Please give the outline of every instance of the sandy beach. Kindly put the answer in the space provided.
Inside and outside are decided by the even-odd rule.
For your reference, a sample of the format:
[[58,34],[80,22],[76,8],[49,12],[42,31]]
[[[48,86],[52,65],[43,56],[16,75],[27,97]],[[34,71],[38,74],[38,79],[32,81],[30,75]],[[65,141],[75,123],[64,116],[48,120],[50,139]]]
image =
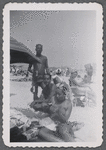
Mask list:
[[[34,121],[34,117],[36,120],[36,113],[31,109],[30,109],[29,105],[33,100],[33,95],[30,91],[31,85],[31,81],[24,82],[10,81],[10,115],[13,115],[14,110],[15,111],[20,112],[29,119],[33,119]],[[73,121],[83,122],[84,123],[84,127],[83,127],[79,130],[75,132],[75,136],[80,140],[78,141],[85,142],[92,142],[96,141],[96,110],[96,106],[88,106],[84,107],[76,106],[78,107],[73,107],[72,113],[69,120],[70,121],[72,122]],[[39,87],[39,96],[41,91],[41,90]],[[18,78],[20,77],[16,77],[14,78]]]

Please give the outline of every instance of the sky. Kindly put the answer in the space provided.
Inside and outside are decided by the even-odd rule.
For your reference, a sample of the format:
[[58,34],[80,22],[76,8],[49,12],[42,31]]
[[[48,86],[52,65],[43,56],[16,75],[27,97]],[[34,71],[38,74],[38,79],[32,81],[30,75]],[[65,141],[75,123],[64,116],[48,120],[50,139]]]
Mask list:
[[78,68],[85,64],[90,63],[96,63],[96,12],[94,11],[11,11],[10,14],[10,33],[12,37],[13,37],[20,42],[24,43],[24,44],[34,52],[35,52],[35,45],[38,44],[42,44],[43,46],[43,52],[42,54],[48,57],[48,62],[50,67],[54,67],[53,66],[57,67],[66,66],[76,68]]

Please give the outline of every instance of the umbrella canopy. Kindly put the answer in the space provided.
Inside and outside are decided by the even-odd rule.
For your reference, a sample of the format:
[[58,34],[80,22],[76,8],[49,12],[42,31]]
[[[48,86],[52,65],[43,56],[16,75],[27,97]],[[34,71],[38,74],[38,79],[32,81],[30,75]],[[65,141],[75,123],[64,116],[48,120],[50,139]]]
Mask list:
[[40,63],[40,59],[36,57],[37,56],[33,53],[32,52],[32,51],[23,44],[19,42],[15,39],[12,37],[10,37],[10,63],[31,63],[36,62]]

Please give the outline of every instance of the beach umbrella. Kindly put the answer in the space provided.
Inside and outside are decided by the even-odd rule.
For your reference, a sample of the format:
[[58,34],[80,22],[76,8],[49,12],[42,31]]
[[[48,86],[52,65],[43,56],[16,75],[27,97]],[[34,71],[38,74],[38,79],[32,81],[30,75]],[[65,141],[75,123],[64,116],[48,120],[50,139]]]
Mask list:
[[33,53],[32,52],[29,48],[26,47],[23,43],[19,42],[15,39],[12,37],[10,37],[10,61],[11,65],[13,63],[29,63],[27,64],[35,62],[40,63],[40,59],[36,57],[37,56]]

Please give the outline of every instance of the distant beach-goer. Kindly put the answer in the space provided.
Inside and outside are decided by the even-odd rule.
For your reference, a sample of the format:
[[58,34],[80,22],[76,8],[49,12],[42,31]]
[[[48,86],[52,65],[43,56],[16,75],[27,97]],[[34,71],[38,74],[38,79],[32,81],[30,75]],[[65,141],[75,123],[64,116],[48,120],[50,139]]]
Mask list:
[[86,100],[91,99],[95,104],[95,95],[91,88],[90,87],[90,86],[82,82],[78,82],[77,78],[78,74],[77,70],[73,71],[72,70],[71,75],[69,81],[69,83],[71,87],[71,89],[74,95],[77,96],[85,96],[86,98]]
[[69,86],[64,80],[62,76],[62,72],[60,68],[56,70],[56,74],[57,75],[53,76],[53,81],[56,86],[56,87],[63,86],[67,89],[67,96],[70,97],[70,93]]
[[63,82],[62,73],[61,69],[60,68],[56,70],[56,75],[52,76],[54,84],[58,86],[60,84]]

